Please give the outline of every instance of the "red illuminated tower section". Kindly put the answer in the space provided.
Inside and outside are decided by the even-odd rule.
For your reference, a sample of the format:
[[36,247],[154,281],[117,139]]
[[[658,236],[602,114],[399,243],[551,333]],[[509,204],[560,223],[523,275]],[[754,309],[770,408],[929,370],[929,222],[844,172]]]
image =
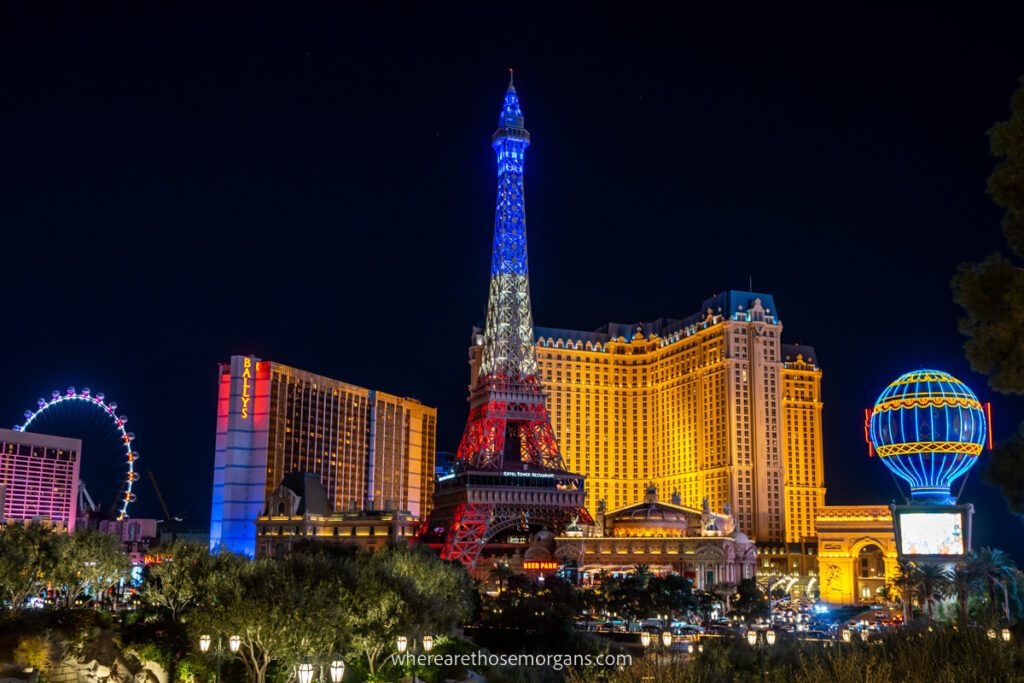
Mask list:
[[502,535],[519,534],[544,526],[559,534],[574,518],[591,523],[584,506],[584,477],[565,471],[545,404],[545,396],[537,375],[528,275],[523,176],[524,153],[530,142],[517,95],[510,79],[492,145],[497,155],[498,185],[490,284],[480,372],[470,391],[470,414],[458,452],[456,475],[437,483],[434,512],[423,534],[423,540],[440,545],[443,558],[458,560],[473,570],[486,544],[502,545]]

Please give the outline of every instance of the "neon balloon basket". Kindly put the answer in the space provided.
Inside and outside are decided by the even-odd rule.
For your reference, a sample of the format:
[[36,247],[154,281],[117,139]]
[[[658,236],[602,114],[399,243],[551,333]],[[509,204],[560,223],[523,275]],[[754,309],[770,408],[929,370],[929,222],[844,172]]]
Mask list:
[[951,492],[952,483],[974,466],[990,438],[988,404],[983,405],[967,385],[944,371],[924,369],[907,373],[899,377],[882,391],[869,415],[868,436],[872,449],[891,472],[909,485],[911,504],[952,505],[957,501]]

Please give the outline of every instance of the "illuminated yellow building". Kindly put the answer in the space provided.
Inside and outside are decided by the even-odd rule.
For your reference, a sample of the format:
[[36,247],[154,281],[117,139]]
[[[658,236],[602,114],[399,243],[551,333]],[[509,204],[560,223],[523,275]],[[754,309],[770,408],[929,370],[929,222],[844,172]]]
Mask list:
[[818,510],[816,520],[820,590],[820,598],[826,602],[836,604],[867,604],[884,602],[878,592],[897,575],[898,566],[897,553],[891,510],[885,505],[862,505],[858,506],[825,506]]
[[[567,469],[587,476],[587,506],[593,516],[601,499],[613,510],[643,501],[646,484],[653,482],[661,492],[678,493],[683,505],[699,508],[705,496],[713,509],[726,510],[758,545],[775,543],[783,555],[785,543],[798,543],[813,535],[814,510],[824,503],[821,439],[820,377],[813,348],[782,345],[782,328],[771,295],[728,290],[703,302],[700,313],[682,320],[662,319],[635,325],[608,324],[594,332],[536,328],[538,371],[548,393],[548,408]],[[479,336],[469,354],[473,381],[479,364]]]
[[815,536],[815,512],[825,504],[820,383],[822,373],[815,363],[813,350],[806,347],[783,345],[782,371],[783,393],[783,446],[785,470],[784,488],[786,517],[786,543],[796,543]]

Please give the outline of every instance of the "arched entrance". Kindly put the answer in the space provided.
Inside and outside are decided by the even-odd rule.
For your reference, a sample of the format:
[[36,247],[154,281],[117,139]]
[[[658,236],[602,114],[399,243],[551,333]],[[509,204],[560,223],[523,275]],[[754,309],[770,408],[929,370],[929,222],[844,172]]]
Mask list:
[[855,565],[855,593],[857,602],[864,603],[881,602],[882,598],[879,594],[880,590],[885,587],[886,581],[885,553],[876,543],[868,543],[858,550]]

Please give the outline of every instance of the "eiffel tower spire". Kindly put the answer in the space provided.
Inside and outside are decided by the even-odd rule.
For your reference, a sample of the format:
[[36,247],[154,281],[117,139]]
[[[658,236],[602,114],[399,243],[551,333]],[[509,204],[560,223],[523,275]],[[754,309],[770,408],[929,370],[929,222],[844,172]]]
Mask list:
[[500,376],[515,380],[536,376],[537,368],[533,347],[533,328],[528,276],[527,246],[523,174],[525,151],[530,143],[530,136],[525,127],[518,96],[512,83],[510,69],[510,80],[499,118],[499,126],[492,137],[492,144],[497,156],[498,183],[492,257],[491,278],[484,337],[484,349],[480,372],[485,375]]

